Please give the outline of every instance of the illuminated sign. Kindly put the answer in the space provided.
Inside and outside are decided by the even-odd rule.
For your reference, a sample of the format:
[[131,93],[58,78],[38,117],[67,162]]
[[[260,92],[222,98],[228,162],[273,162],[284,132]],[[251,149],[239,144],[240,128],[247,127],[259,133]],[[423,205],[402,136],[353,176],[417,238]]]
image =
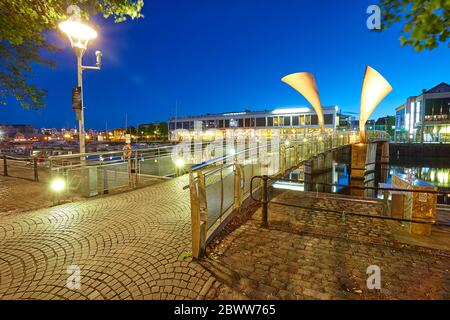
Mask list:
[[276,109],[272,111],[272,114],[278,114],[276,115],[283,114],[289,114],[304,113],[312,111],[308,108],[304,107],[302,108],[290,108],[280,109]]

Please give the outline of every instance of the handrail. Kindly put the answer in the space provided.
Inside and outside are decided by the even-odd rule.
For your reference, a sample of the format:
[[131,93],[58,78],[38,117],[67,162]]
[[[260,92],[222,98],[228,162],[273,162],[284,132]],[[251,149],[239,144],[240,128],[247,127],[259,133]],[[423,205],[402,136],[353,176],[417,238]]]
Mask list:
[[30,156],[26,157],[21,158],[23,157],[15,157],[4,154],[0,154],[0,157],[6,157],[8,159],[19,161],[28,161],[32,160],[37,157]]
[[[289,179],[280,179],[275,176],[254,176],[251,181],[250,190],[250,197],[255,201],[259,201],[263,206],[262,214],[263,218],[263,225],[268,225],[267,204],[270,203],[294,207],[304,209],[309,209],[315,211],[323,211],[346,215],[350,215],[380,219],[390,220],[394,221],[415,223],[422,224],[428,224],[450,226],[450,224],[436,222],[433,218],[432,220],[426,218],[422,220],[412,219],[406,219],[393,217],[372,215],[363,213],[342,211],[319,207],[311,207],[275,201],[268,198],[267,181],[270,180],[274,180],[290,182],[302,182]],[[353,188],[360,189],[376,189],[388,191],[395,191],[414,192],[432,194],[443,194],[445,195],[449,192],[443,192],[427,190],[399,189],[395,188],[373,187],[363,186],[365,187],[353,186]],[[253,195],[253,179],[260,179],[267,182],[264,185],[266,190],[263,190],[263,195],[262,199],[256,199]],[[318,185],[342,186],[342,184],[312,183]]]
[[191,166],[191,171],[196,171],[203,168],[216,163],[219,162],[223,161],[227,159],[232,158],[250,151],[252,150],[256,150],[262,147],[268,147],[272,145],[270,144],[266,144],[266,145],[249,148],[242,150],[239,151],[232,154],[226,154],[226,155],[219,158],[216,158]]
[[419,193],[440,194],[445,195],[449,194],[449,192],[441,191],[423,190],[413,189],[391,188],[381,187],[359,186],[355,186],[343,184],[330,183],[322,182],[313,182],[315,183],[306,182],[303,180],[286,179],[284,178],[271,177],[271,179],[276,179],[279,181],[284,182],[305,183],[313,185],[337,186],[340,187],[348,187],[349,189],[368,190],[372,190],[393,191],[406,192]]
[[[114,151],[103,151],[91,153],[80,153],[63,155],[51,156],[47,158],[50,160],[60,159],[73,158],[77,158],[90,156],[101,155],[110,155],[119,153],[121,154],[124,152],[121,150],[118,150]],[[144,152],[170,148],[175,146],[171,145],[170,146],[156,147],[152,148],[138,149],[133,149],[132,152],[137,152],[139,151]]]

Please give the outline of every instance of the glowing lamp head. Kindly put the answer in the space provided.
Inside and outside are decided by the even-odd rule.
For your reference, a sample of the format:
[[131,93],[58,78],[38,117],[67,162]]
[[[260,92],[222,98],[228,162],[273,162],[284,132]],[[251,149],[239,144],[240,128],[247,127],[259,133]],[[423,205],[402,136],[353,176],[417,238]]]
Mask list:
[[59,23],[59,29],[68,35],[70,41],[72,46],[78,48],[82,49],[86,49],[87,43],[91,40],[95,39],[97,36],[97,32],[93,28],[86,24],[82,23],[78,21],[73,21],[70,20]]
[[180,158],[176,160],[175,163],[178,168],[179,168],[183,167],[185,163],[183,159]]
[[60,192],[64,190],[66,186],[66,185],[65,181],[61,178],[56,178],[51,182],[50,186],[51,190],[55,192]]

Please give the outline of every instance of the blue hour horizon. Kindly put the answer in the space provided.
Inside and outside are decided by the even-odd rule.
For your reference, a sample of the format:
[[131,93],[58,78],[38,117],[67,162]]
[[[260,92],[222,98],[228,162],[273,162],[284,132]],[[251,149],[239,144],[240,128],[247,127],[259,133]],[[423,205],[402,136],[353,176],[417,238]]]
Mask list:
[[[408,97],[420,94],[422,89],[429,89],[442,82],[449,82],[449,52],[444,43],[432,51],[416,52],[410,47],[400,47],[400,28],[394,27],[384,32],[374,32],[366,29],[367,7],[377,1],[360,1],[344,6],[328,1],[313,3],[293,1],[276,2],[271,0],[263,3],[231,1],[200,2],[188,4],[177,1],[158,2],[146,0],[143,12],[145,18],[117,24],[94,16],[91,23],[98,27],[99,37],[90,44],[84,59],[87,65],[95,62],[95,50],[100,49],[104,52],[102,70],[98,72],[84,71],[84,96],[86,128],[102,130],[157,121],[168,121],[170,117],[211,113],[237,112],[247,110],[255,111],[294,106],[311,106],[304,98],[281,81],[282,77],[292,72],[309,71],[315,74],[323,106],[337,105],[342,112],[358,113],[363,75],[366,65],[370,65],[381,73],[393,86],[393,90],[377,108],[371,118],[395,114],[395,108],[405,102]],[[75,115],[71,108],[71,90],[76,84],[76,71],[75,56],[66,38],[57,31],[48,33],[49,40],[63,50],[44,54],[57,62],[56,69],[36,68],[32,82],[48,90],[47,106],[37,111],[22,109],[15,100],[0,108],[0,123],[24,123],[39,127],[77,127]]]

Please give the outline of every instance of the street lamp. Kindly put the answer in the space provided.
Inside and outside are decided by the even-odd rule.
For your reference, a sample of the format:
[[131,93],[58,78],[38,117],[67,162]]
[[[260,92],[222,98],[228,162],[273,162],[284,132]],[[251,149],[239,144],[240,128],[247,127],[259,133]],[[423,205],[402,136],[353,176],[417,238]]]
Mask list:
[[96,66],[82,66],[82,58],[87,48],[88,41],[95,39],[97,36],[97,32],[92,27],[72,18],[59,24],[59,29],[67,35],[74,50],[77,58],[77,64],[78,86],[81,92],[80,96],[81,100],[81,109],[77,114],[77,118],[79,122],[79,143],[80,153],[86,153],[85,143],[84,114],[82,82],[82,71],[87,69],[94,70],[100,70],[101,66],[101,58],[102,54],[100,51],[96,51]]

